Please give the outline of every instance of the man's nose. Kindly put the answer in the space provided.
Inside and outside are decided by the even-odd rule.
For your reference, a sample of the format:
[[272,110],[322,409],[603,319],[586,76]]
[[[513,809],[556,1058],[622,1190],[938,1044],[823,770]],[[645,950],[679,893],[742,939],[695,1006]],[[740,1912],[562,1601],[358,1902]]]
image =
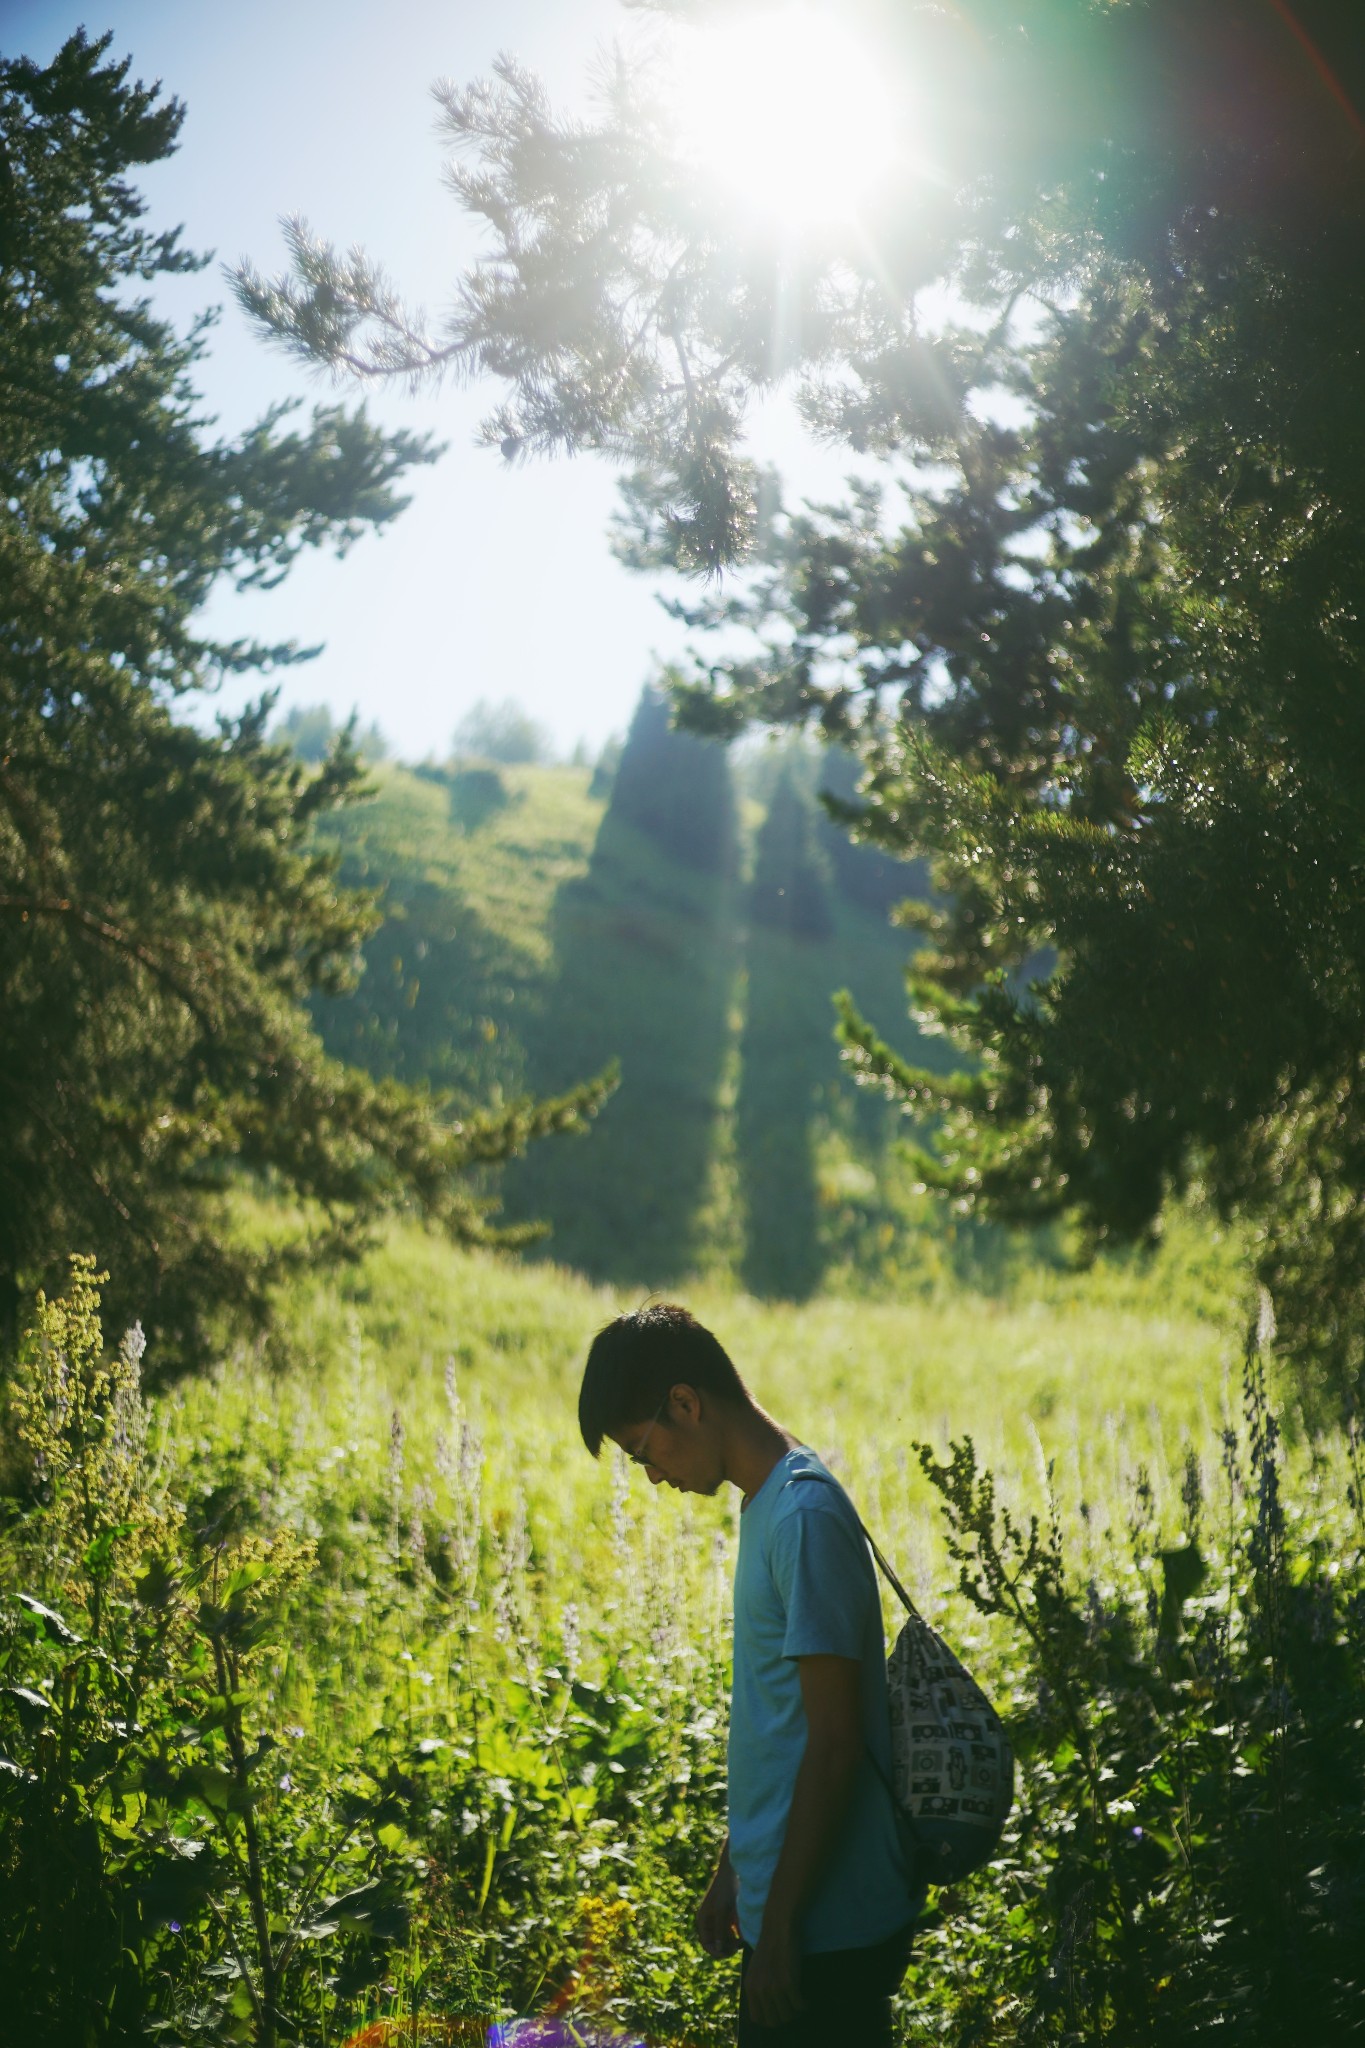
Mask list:
[[664,1475],[660,1469],[651,1464],[646,1466],[647,1475],[652,1486],[657,1486],[663,1481]]

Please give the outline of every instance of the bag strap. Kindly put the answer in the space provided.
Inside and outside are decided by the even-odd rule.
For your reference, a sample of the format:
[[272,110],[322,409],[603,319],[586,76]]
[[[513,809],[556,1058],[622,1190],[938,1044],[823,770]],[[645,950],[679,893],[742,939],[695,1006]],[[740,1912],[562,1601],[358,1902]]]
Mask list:
[[[898,1836],[901,1840],[903,1856],[907,1857],[906,1882],[912,1896],[914,1892],[913,1851],[924,1847],[922,1831],[916,1819],[902,1803],[891,1780],[871,1745],[864,1741],[864,1751],[887,1796]],[[877,1564],[910,1615],[921,1621],[918,1610],[854,1508],[855,1519]],[[791,1479],[835,1483],[832,1476],[824,1473],[807,1471],[792,1474]],[[910,1851],[904,1846],[908,1837]]]
[[[876,1563],[908,1613],[917,1619],[923,1620],[917,1608],[855,1509],[855,1518]],[[832,1476],[821,1472],[804,1471],[790,1474],[791,1481],[810,1481],[835,1484]]]

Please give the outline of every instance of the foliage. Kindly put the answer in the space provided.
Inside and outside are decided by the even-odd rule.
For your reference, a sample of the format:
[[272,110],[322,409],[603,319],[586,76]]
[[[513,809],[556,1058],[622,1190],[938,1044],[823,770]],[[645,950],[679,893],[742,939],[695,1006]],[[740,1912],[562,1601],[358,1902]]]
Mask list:
[[[595,1143],[557,1161],[533,1160],[511,1167],[503,1184],[508,1216],[543,1215],[553,1226],[545,1249],[588,1274],[654,1286],[696,1270],[715,1255],[714,1207],[730,1196],[728,1079],[738,940],[734,881],[709,868],[714,841],[701,842],[704,864],[674,857],[659,838],[627,821],[632,774],[629,745],[585,867],[556,897],[548,929],[555,953],[538,1001],[516,1020],[533,1086],[550,1088],[589,1051],[621,1062],[621,1084],[594,1132]],[[694,783],[687,759],[678,787],[666,780],[671,751],[666,747],[651,780],[658,817],[677,822],[685,840],[693,824],[682,798]],[[625,815],[616,797],[626,788]]]
[[[292,279],[239,278],[242,300],[272,332],[309,357],[388,374],[455,360],[505,379],[509,395],[487,429],[513,450],[592,447],[633,465],[631,560],[683,569],[737,564],[757,535],[754,579],[680,610],[697,623],[756,628],[753,656],[711,664],[681,696],[697,731],[814,720],[866,763],[867,834],[890,851],[933,855],[943,899],[920,917],[934,945],[917,963],[916,1008],[974,1055],[974,1079],[951,1087],[888,1058],[871,1028],[849,1019],[849,1054],[865,1079],[944,1121],[924,1175],[966,1205],[1007,1217],[1079,1215],[1095,1242],[1150,1233],[1170,1195],[1201,1184],[1226,1215],[1250,1219],[1283,1353],[1346,1390],[1365,1372],[1359,891],[1362,673],[1361,119],[1365,90],[1356,9],[1337,0],[1264,8],[1173,0],[972,0],[952,10],[867,5],[859,15],[916,149],[852,219],[767,227],[692,184],[668,124],[666,64],[621,62],[592,117],[561,121],[521,71],[441,96],[460,202],[491,227],[494,249],[463,278],[447,333],[433,340],[403,316],[360,258],[343,263],[299,233]],[[807,424],[875,469],[839,506],[786,514],[766,504],[742,444],[746,401],[798,369]],[[1020,966],[1055,947],[1046,984],[1023,987]]]
[[554,750],[549,732],[512,698],[497,703],[482,698],[461,718],[453,737],[453,749],[457,758],[468,757],[513,765],[548,761]]
[[[480,1512],[482,1448],[454,1405],[439,1524],[435,1492],[405,1486],[402,1425],[396,1413],[377,1487],[343,1503],[278,1463],[272,1473],[214,1439],[176,1459],[144,1409],[138,1385],[139,1333],[108,1361],[99,1326],[98,1275],[78,1259],[65,1297],[42,1301],[15,1380],[20,1429],[44,1497],[7,1535],[0,1574],[0,1948],[10,1989],[39,2048],[146,2039],[274,2044],[315,2038],[365,2018],[396,1969],[420,2007],[495,2018],[505,2001],[610,2011],[639,1996],[622,1984],[619,1953],[625,1929],[646,1942],[664,1901],[674,1913],[699,1849],[710,1850],[721,1756],[714,1740],[719,1665],[710,1662],[700,1698],[683,1677],[698,1662],[680,1641],[641,1700],[612,1667],[590,1673],[571,1612],[548,1638],[534,1602],[526,1522]],[[706,1795],[640,1848],[640,1905],[626,1906],[607,1875],[641,1818],[646,1765],[656,1796],[659,1758]],[[359,1655],[379,1676],[357,1740],[328,1743],[324,1686],[337,1658]],[[695,1969],[657,1942],[650,1998],[672,2012]],[[436,1700],[414,1702],[413,1638],[445,1674]],[[283,1506],[306,1498],[311,1534]],[[426,1954],[398,1962],[418,1931]],[[356,1642],[354,1601],[359,1589],[366,1624]]]
[[42,1297],[14,1379],[13,1406],[41,1503],[9,1533],[9,1597],[0,1626],[7,1750],[0,1789],[0,1934],[10,1987],[36,2045],[144,2039],[148,2023],[173,2026],[181,2039],[250,2040],[265,2048],[292,2034],[315,1999],[313,1945],[338,1935],[343,1972],[363,1980],[375,1940],[399,1932],[412,1873],[384,1868],[382,1822],[355,1769],[296,1788],[290,1771],[277,1775],[288,1732],[261,1726],[260,1671],[281,1643],[314,1551],[295,1530],[250,1528],[229,1489],[191,1515],[171,1494],[138,1383],[143,1335],[135,1329],[112,1360],[104,1353],[94,1261],[74,1259],[68,1293],[53,1302]]
[[353,993],[314,998],[313,1011],[329,1053],[383,1075],[448,1091],[460,1111],[526,1093],[528,1080],[521,1034],[526,1013],[538,1007],[551,961],[553,907],[557,892],[586,866],[601,809],[583,799],[583,775],[569,769],[426,766],[411,771],[392,765],[375,775],[372,801],[322,821],[318,830],[340,861],[339,876],[347,886],[377,894],[385,916],[364,944],[365,971]]
[[820,816],[800,762],[782,760],[755,843],[747,906],[745,1018],[740,1048],[741,1085],[736,1102],[736,1159],[746,1228],[741,1278],[759,1296],[805,1299],[819,1287],[828,1252],[822,1238],[814,1108],[828,1067],[829,1016],[826,973],[803,971],[803,959],[835,934],[829,872],[818,843]]
[[592,796],[606,799],[609,795],[620,759],[623,744],[619,738],[613,737],[605,743],[594,765],[589,791]]
[[[1245,1359],[1243,1428],[1224,1427],[1217,1502],[1207,1499],[1199,1457],[1190,1450],[1181,1490],[1184,1524],[1179,1543],[1163,1548],[1148,1474],[1140,1467],[1130,1504],[1128,1555],[1097,1556],[1084,1580],[1069,1572],[1057,1508],[1020,1526],[964,1437],[942,1464],[922,1445],[920,1463],[943,1502],[963,1592],[980,1612],[1012,1622],[1024,1659],[1016,1671],[1014,1736],[1023,1760],[1025,1797],[995,1897],[954,1934],[970,1948],[972,1984],[957,2001],[946,2039],[1150,2043],[1212,2038],[1250,2044],[1359,2039],[1362,2000],[1365,1857],[1350,1815],[1365,1788],[1360,1647],[1365,1559],[1355,1439],[1346,1469],[1353,1516],[1326,1492],[1327,1459],[1319,1454],[1296,1496],[1286,1496],[1279,1430],[1253,1335]],[[930,1991],[930,1962],[917,1984]]]
[[[948,1272],[975,1284],[998,1285],[1030,1241],[941,1215],[894,1144],[895,1114],[842,1076],[829,989],[851,982],[888,1010],[901,1000],[903,942],[876,913],[836,890],[827,938],[798,940],[751,924],[741,887],[698,873],[592,800],[581,768],[383,768],[372,800],[321,823],[347,885],[381,891],[385,921],[364,945],[365,975],[352,995],[315,999],[314,1014],[328,1051],[382,1076],[449,1091],[459,1114],[534,1090],[551,1092],[619,1058],[622,1080],[586,1145],[537,1147],[499,1178],[509,1218],[549,1222],[545,1253],[591,1274],[655,1286],[701,1271],[738,1271],[765,1294],[806,1295],[825,1276],[880,1289],[932,1290]],[[746,797],[737,820],[738,856],[747,866],[755,806]],[[901,1049],[930,1064],[944,1049],[906,1030]]]
[[649,684],[643,690],[611,782],[608,811],[614,825],[625,825],[655,842],[662,852],[691,869],[725,878],[734,872],[737,851],[736,822],[728,758],[723,748],[674,729],[666,691]]
[[[570,1427],[578,1361],[614,1298],[408,1231],[339,1285],[310,1280],[279,1321],[310,1370],[272,1374],[248,1356],[146,1408],[137,1390],[136,1343],[103,1353],[89,1265],[40,1314],[16,1381],[26,1448],[43,1465],[43,1494],[0,1543],[0,1953],[37,2042],[89,2039],[268,2040],[262,1957],[277,1957],[278,2042],[343,2038],[363,2025],[532,2014],[710,2048],[732,2037],[733,1978],[690,1945],[692,1897],[723,1823],[724,1703],[734,1518],[721,1503],[644,1494],[583,1458]],[[959,1643],[1007,1713],[1022,1762],[1019,1809],[992,1871],[933,1904],[902,2003],[905,2040],[1139,2043],[1217,2037],[1260,2048],[1308,2033],[1327,2047],[1359,2037],[1364,1543],[1358,1447],[1341,1436],[1285,1449],[1252,1356],[1241,1420],[1199,1421],[1217,1394],[1219,1332],[1174,1307],[1171,1279],[1110,1276],[1108,1293],[1059,1278],[1050,1308],[880,1309],[822,1299],[796,1313],[715,1294],[695,1303],[743,1359],[763,1400],[833,1460],[929,1616]],[[944,1407],[951,1384],[957,1437],[947,1456],[910,1447]],[[1045,1499],[1029,1472],[1032,1430],[1049,1446]],[[258,1935],[248,1841],[254,1832],[267,1927]],[[1148,1392],[1173,1421],[1143,1415]]]
[[[338,727],[329,708],[324,703],[308,706],[292,706],[288,713],[277,721],[272,737],[287,741],[299,759],[316,766],[325,761],[343,728]],[[357,734],[353,731],[354,717],[347,728],[357,753],[368,763],[384,761],[390,749],[380,729],[373,721],[364,732]]]
[[[206,732],[179,712],[182,698],[221,676],[295,660],[298,649],[206,640],[194,616],[219,578],[259,587],[280,579],[304,546],[346,546],[399,512],[398,478],[434,451],[409,435],[384,436],[360,413],[321,407],[306,430],[284,430],[279,407],[235,442],[208,439],[191,381],[208,322],[180,340],[136,293],[139,284],[196,267],[174,236],[150,233],[130,173],[171,154],[182,115],[77,33],[46,68],[15,58],[0,63],[0,588],[0,1324],[12,1322],[22,1290],[51,1275],[56,1246],[90,1246],[116,1272],[120,1315],[137,1306],[160,1337],[158,1368],[202,1360],[213,1314],[262,1315],[270,1282],[293,1261],[353,1252],[377,1213],[411,1200],[460,1236],[484,1231],[482,1208],[456,1176],[550,1129],[581,1124],[603,1091],[579,1088],[554,1105],[519,1102],[454,1125],[429,1095],[381,1084],[324,1056],[302,1005],[311,992],[345,990],[376,914],[370,899],[337,890],[334,861],[313,836],[317,819],[363,794],[362,769],[348,728],[314,771],[265,736],[270,699]],[[311,1202],[311,1231],[249,1253],[224,1230],[223,1186],[241,1168]]]
[[902,861],[859,833],[870,808],[859,794],[860,772],[858,758],[841,747],[826,748],[820,770],[818,792],[824,812],[818,839],[830,867],[836,888],[854,904],[886,914],[894,912],[909,899],[927,900],[933,894],[924,860]]
[[755,845],[754,865],[749,894],[750,913],[756,922],[800,939],[828,939],[833,929],[828,877],[817,836],[819,815],[808,792],[800,785],[788,764],[781,773]]

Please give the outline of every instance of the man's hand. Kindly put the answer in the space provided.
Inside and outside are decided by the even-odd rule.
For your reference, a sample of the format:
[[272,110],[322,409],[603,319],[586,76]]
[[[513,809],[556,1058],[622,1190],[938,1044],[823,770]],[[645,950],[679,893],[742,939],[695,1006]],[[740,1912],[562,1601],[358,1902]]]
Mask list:
[[696,1912],[694,1925],[698,1940],[706,1953],[718,1960],[735,1954],[741,1945],[737,1919],[737,1888],[727,1846],[723,1850],[713,1879]]
[[831,1655],[808,1655],[797,1659],[808,1736],[793,1791],[783,1842],[765,1906],[760,1936],[745,1973],[745,1992],[751,2017],[761,2026],[776,2027],[793,2021],[805,2006],[800,1987],[799,1921],[846,1816],[862,1748],[859,1665],[854,1661]]
[[804,2008],[805,2002],[800,1990],[800,1948],[794,1929],[785,1923],[771,1924],[772,1916],[766,1913],[759,1941],[749,1960],[744,1979],[744,1993],[751,2018],[760,2026],[774,2028],[793,2022]]

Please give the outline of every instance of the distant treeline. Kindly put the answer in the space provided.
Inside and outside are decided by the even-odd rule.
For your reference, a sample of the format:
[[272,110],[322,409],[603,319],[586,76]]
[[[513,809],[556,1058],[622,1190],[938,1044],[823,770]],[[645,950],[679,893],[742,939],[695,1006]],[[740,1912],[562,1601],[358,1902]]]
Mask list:
[[912,942],[886,920],[889,906],[927,889],[922,869],[858,841],[822,807],[822,791],[857,809],[857,767],[847,755],[797,744],[741,750],[676,730],[664,690],[645,689],[623,744],[585,773],[462,756],[381,778],[379,799],[338,822],[350,880],[382,891],[387,920],[366,948],[367,970],[355,994],[316,1006],[328,1045],[377,1072],[452,1090],[454,1107],[556,1087],[618,1058],[622,1081],[586,1141],[539,1148],[499,1176],[508,1219],[549,1223],[548,1255],[597,1278],[647,1286],[673,1284],[695,1271],[724,1271],[759,1294],[798,1299],[843,1274],[864,1285],[906,1285],[964,1269],[984,1278],[1003,1252],[1000,1234],[963,1226],[924,1197],[894,1141],[902,1119],[878,1094],[855,1090],[841,1066],[830,992],[845,984],[910,1057],[940,1067],[951,1055],[940,1041],[921,1041],[906,1015],[903,971]]
[[[812,749],[788,745],[776,751],[776,778],[749,778],[768,781],[765,818],[756,839],[747,910],[756,923],[799,937],[826,938],[833,932],[832,890],[861,907],[884,913],[905,897],[928,893],[923,863],[898,861],[856,838],[848,822],[834,820],[818,800],[826,793],[848,808],[856,808],[859,770],[855,758],[837,748]],[[733,877],[739,862],[735,781],[727,747],[676,729],[666,693],[651,685],[643,691],[609,789],[612,817],[646,835],[670,857],[700,872]]]

